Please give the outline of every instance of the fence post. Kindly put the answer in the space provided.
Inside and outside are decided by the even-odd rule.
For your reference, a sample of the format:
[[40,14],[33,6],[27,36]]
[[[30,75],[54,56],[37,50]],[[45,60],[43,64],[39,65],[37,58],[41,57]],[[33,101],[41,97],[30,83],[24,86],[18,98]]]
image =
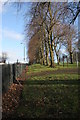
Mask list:
[[16,77],[15,68],[15,64],[13,64],[13,83],[16,83]]

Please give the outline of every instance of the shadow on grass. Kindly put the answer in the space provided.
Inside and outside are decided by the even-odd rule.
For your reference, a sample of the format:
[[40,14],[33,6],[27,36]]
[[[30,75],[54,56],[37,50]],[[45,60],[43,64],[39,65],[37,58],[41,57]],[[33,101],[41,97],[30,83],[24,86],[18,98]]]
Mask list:
[[72,85],[80,85],[80,80],[27,80],[23,83],[29,85],[46,85],[59,84]]

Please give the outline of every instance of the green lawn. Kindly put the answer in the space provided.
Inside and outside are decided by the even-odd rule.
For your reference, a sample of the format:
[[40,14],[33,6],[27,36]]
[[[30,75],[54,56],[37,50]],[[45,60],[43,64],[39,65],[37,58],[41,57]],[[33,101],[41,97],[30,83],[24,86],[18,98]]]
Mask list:
[[64,118],[72,118],[70,119],[77,118],[78,120],[79,116],[79,110],[80,112],[79,103],[79,87],[80,83],[78,79],[78,70],[76,66],[76,64],[70,65],[67,68],[66,64],[64,68],[62,65],[61,65],[54,68],[50,68],[45,66],[43,66],[39,64],[36,64],[29,66],[28,69],[26,80],[24,83],[24,87],[22,93],[20,104],[18,108],[15,113],[16,117],[28,118]]
[[55,63],[55,68],[53,68],[46,66],[38,64],[36,64],[30,65],[27,73],[29,73],[27,74],[35,72],[48,71],[54,71],[52,70],[56,71],[58,69],[63,69],[70,68],[68,69],[73,68],[75,68],[73,69],[77,68],[77,67],[76,63],[72,64],[68,64],[68,67],[67,64],[65,63],[63,68],[63,64],[58,65],[56,64]]
[[27,85],[27,83],[24,87],[23,93],[22,94],[22,98],[19,108],[17,110],[16,115],[24,118],[38,118],[36,117],[43,118],[77,118],[79,114],[78,115],[79,109],[79,98],[78,93],[79,95],[78,90],[78,85],[62,85],[64,84],[58,85],[60,84],[54,85],[55,84],[49,85]]
[[[46,75],[48,74],[41,76],[36,76],[29,78],[29,80],[78,80],[79,75],[77,74],[72,74],[74,75],[68,74],[64,75],[66,74],[55,74],[57,75],[53,74]],[[27,80],[28,80],[28,79],[27,79]]]
[[67,68],[67,65],[65,64],[63,68],[63,65],[58,65],[60,66],[56,65],[55,68],[50,68],[50,67],[38,64],[34,64],[30,66],[29,66],[26,78],[28,80],[75,80],[76,79],[77,81],[80,76],[79,74],[78,76],[78,69],[75,62],[75,64],[69,64]]
[[28,72],[26,73],[30,74],[28,73],[33,73],[34,72],[35,73],[43,71],[48,71],[57,70],[57,68],[54,69],[47,66],[42,65],[38,64],[34,64],[30,66],[29,67]]

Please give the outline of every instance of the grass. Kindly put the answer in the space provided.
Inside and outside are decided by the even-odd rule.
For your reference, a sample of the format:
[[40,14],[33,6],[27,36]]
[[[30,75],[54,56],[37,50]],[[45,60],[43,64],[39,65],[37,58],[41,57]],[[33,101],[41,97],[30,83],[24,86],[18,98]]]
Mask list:
[[28,80],[24,82],[26,83],[24,84],[29,85],[53,85],[51,84],[58,85],[56,84],[62,85],[60,84],[67,85],[76,85],[80,84],[80,81],[78,80]]
[[61,64],[59,65],[56,64],[57,69],[58,68],[62,68],[62,69],[65,68],[77,68],[77,64],[76,63],[72,64],[69,63],[67,67],[67,63],[64,63],[64,67],[63,67],[63,63],[59,63]]
[[50,67],[38,64],[34,64],[30,66],[29,66],[27,74],[28,77],[25,79],[30,80],[75,80],[76,79],[77,81],[80,76],[79,74],[78,76],[78,70],[75,62],[75,64],[69,64],[67,68],[66,62],[63,68],[63,65],[58,65],[60,66],[56,65],[55,68],[50,68]]
[[[34,64],[30,66],[29,67],[27,74],[29,74],[30,72],[30,74],[34,72],[35,73],[43,71],[52,71],[53,69],[53,68],[50,68],[50,67],[38,64]],[[57,68],[56,68],[53,70],[57,70]]]
[[64,75],[66,74],[48,74],[50,75],[37,76],[32,77],[26,80],[76,80],[74,79],[78,80],[79,75],[77,74],[71,74],[73,75],[69,74]]
[[63,64],[58,65],[56,64],[55,63],[55,68],[51,68],[51,67],[38,64],[36,64],[30,65],[27,73],[28,74],[40,72],[49,71],[55,71],[59,69],[65,69],[69,68],[67,69],[75,68],[73,69],[77,68],[77,67],[76,63],[72,64],[68,64],[68,67],[67,64],[65,63],[63,68]]
[[61,65],[54,68],[49,68],[49,67],[38,64],[34,64],[28,67],[27,78],[25,82],[24,83],[24,87],[21,98],[20,104],[18,108],[16,110],[15,115],[16,117],[25,118],[60,118],[58,119],[63,118],[71,118],[71,119],[75,118],[79,119],[79,113],[80,109],[79,104],[79,87],[80,83],[78,79],[79,76],[78,76],[76,64],[66,66],[66,63],[64,67]]
[[76,118],[78,117],[79,107],[79,103],[78,99],[79,101],[78,94],[78,85],[62,85],[64,84],[60,85],[59,84],[57,85],[53,85],[55,84],[50,85],[46,85],[42,84],[44,85],[25,85],[24,88],[22,96],[22,100],[18,109],[17,110],[16,115],[21,116],[19,117],[34,118],[38,118],[36,117],[43,118]]

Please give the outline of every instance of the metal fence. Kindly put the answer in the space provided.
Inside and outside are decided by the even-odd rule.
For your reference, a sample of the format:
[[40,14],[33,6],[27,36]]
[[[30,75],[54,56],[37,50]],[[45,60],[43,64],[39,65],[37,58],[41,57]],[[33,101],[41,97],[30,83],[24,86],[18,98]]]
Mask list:
[[21,75],[23,71],[26,67],[26,64],[18,63],[14,64],[6,64],[2,65],[2,92],[6,92],[9,88],[12,83],[15,83],[17,78]]

